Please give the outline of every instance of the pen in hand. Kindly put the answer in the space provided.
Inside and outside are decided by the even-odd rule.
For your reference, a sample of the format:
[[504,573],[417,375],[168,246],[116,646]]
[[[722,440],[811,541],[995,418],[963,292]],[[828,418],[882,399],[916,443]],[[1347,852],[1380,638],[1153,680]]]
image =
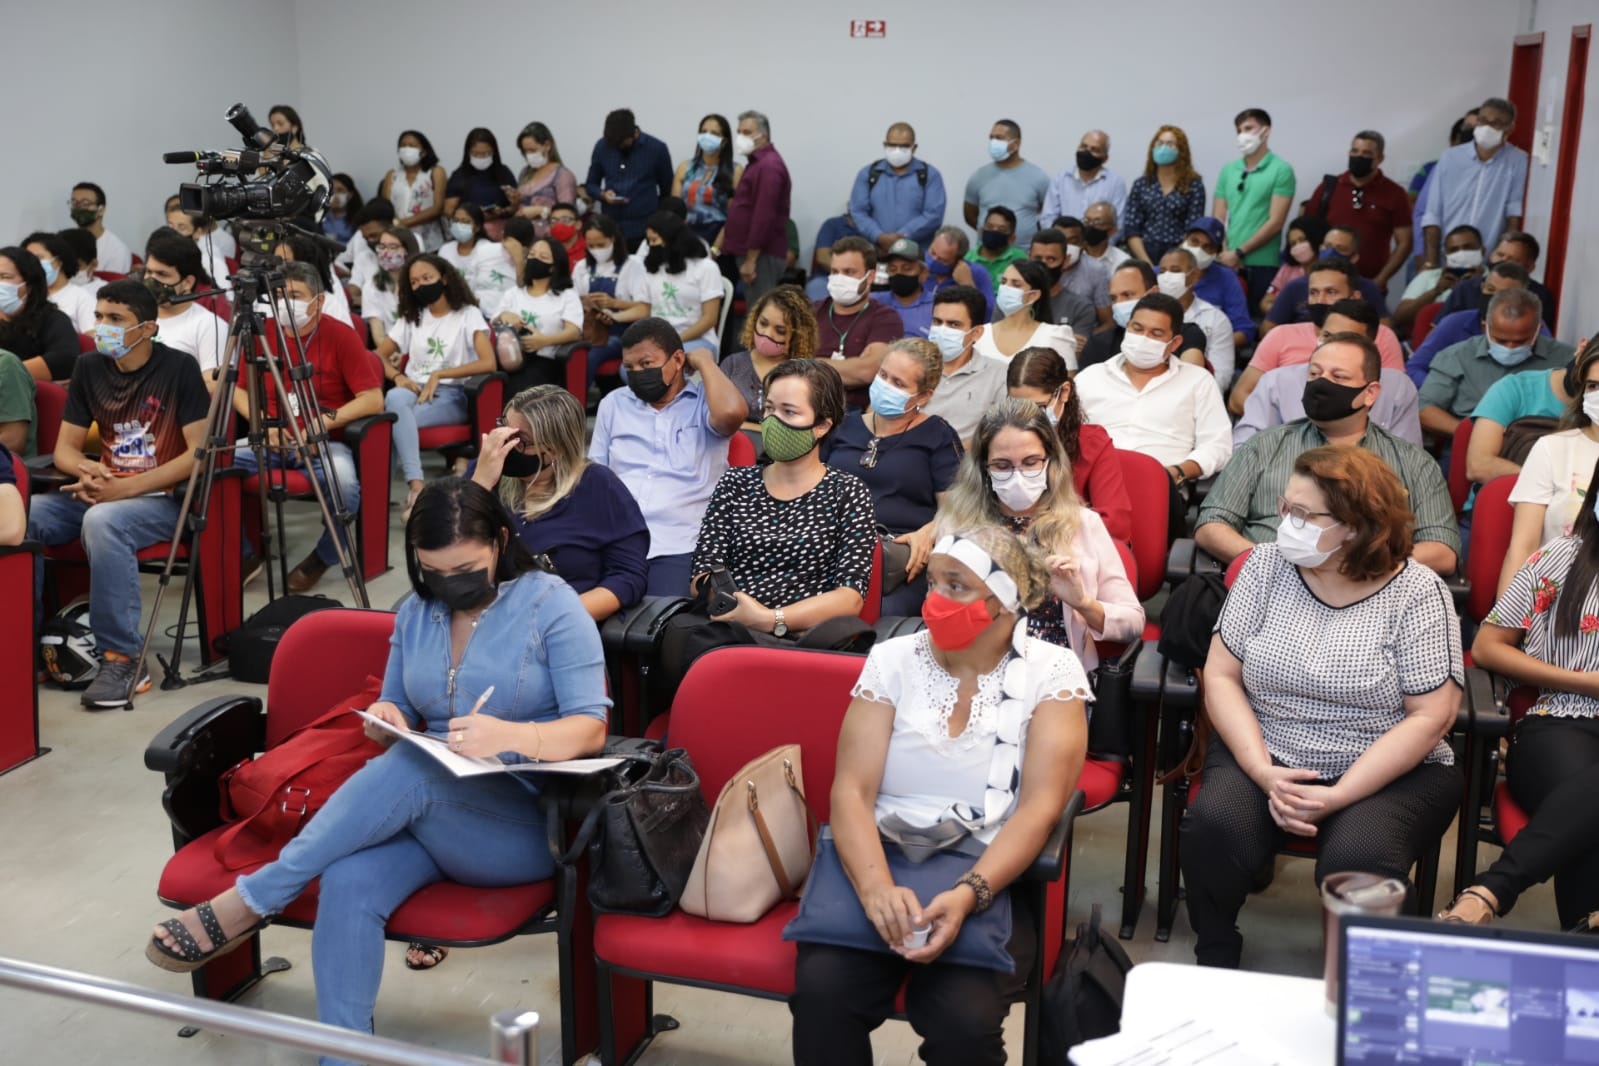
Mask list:
[[468,718],[478,713],[495,691],[494,685],[490,685],[475,702],[469,712]]

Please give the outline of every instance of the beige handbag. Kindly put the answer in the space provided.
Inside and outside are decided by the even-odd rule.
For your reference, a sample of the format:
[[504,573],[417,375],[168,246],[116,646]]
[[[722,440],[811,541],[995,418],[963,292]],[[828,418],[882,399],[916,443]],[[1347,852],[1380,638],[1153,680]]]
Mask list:
[[756,922],[781,900],[797,899],[811,868],[818,826],[804,796],[800,746],[791,744],[775,748],[742,767],[725,785],[711,813],[711,819],[679,904],[685,912],[712,920],[743,923]]

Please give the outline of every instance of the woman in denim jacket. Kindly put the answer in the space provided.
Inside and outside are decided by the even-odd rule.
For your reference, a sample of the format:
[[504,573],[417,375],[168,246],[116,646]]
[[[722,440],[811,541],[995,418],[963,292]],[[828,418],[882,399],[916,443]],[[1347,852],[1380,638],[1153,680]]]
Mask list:
[[[395,725],[426,730],[466,757],[499,756],[505,761],[572,759],[597,753],[605,743],[607,710],[602,651],[597,629],[571,588],[558,577],[537,568],[493,494],[468,480],[448,478],[425,487],[407,524],[407,566],[414,592],[398,611],[382,693],[369,712]],[[383,964],[384,925],[394,909],[422,886],[445,879],[488,888],[547,879],[553,866],[534,783],[518,773],[459,778],[408,742],[393,747],[350,777],[272,863],[238,879],[234,889],[157,926],[146,954],[163,969],[189,972],[241,943],[244,935],[287,907],[317,876],[322,879],[312,949],[320,1021],[369,1032]],[[475,715],[473,705],[492,687],[493,693]]]

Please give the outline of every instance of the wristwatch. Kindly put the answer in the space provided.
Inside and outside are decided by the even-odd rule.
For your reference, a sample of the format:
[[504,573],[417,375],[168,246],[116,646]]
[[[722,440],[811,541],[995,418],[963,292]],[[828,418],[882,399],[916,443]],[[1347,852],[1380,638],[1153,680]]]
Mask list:
[[779,607],[774,610],[774,623],[772,631],[773,635],[780,638],[786,636],[788,629],[784,616],[783,607]]
[[1180,486],[1190,479],[1186,473],[1180,465],[1175,465],[1171,468],[1174,472],[1174,485]]

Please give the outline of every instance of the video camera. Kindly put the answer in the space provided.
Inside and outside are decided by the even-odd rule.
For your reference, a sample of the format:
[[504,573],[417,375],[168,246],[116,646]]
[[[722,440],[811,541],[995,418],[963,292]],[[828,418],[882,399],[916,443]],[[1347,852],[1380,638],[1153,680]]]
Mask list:
[[312,149],[291,150],[268,129],[261,127],[242,103],[229,108],[224,117],[243,136],[246,147],[243,151],[193,151],[165,153],[164,161],[169,164],[194,164],[201,175],[213,177],[214,181],[185,183],[179,187],[180,207],[185,212],[207,215],[215,219],[285,220],[295,218],[319,222],[332,189],[331,171],[324,159]]

